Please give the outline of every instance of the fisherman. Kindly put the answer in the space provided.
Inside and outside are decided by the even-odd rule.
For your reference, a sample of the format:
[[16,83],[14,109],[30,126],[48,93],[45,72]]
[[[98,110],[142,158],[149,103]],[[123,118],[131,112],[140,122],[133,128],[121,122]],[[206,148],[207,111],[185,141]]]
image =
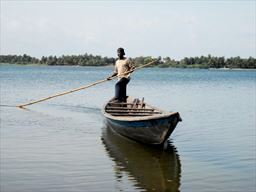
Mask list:
[[134,69],[134,65],[132,61],[124,56],[125,54],[125,52],[123,48],[118,48],[117,51],[118,59],[116,60],[115,67],[113,74],[109,77],[106,79],[110,80],[115,76],[117,75],[118,76],[118,80],[116,84],[115,85],[115,100],[119,102],[126,102],[126,97],[127,99],[126,92],[126,87],[130,80],[130,76]]

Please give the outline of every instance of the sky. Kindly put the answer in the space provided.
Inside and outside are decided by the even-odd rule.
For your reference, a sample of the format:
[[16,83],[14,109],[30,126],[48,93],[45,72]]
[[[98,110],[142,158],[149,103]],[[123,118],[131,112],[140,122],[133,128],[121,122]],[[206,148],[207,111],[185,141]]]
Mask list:
[[174,59],[181,59],[185,57],[192,57],[204,55],[231,57],[239,56],[243,58],[256,57],[256,0],[212,0],[148,1],[113,1],[107,0],[103,1],[61,0],[25,0],[1,0],[1,10],[0,17],[1,21],[0,38],[1,42],[0,51],[0,55],[13,54],[27,54],[39,58],[43,56],[56,55],[56,56],[67,55],[77,55],[86,53],[110,57],[116,57],[116,50],[119,46],[125,48],[127,57],[149,56],[158,57],[170,57]]

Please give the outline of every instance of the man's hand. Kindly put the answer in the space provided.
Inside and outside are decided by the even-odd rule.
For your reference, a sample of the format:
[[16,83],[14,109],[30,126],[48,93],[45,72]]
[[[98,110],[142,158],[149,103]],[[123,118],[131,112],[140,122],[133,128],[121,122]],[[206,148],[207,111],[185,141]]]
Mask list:
[[107,80],[112,80],[117,74],[118,73],[114,73],[114,74],[108,77],[107,76]]
[[113,73],[111,76],[107,77],[107,80],[112,80],[117,74],[118,73]]

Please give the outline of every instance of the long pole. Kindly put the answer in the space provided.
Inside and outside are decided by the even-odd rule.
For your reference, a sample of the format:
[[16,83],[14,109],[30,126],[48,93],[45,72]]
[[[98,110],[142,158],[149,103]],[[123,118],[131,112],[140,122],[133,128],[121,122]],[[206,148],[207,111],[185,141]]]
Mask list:
[[[97,81],[91,84],[74,89],[64,92],[60,93],[47,97],[34,101],[27,103],[18,105],[15,107],[24,108],[26,106],[41,102],[57,97],[61,96],[78,91],[88,88],[101,83],[111,80],[119,76],[115,76],[108,79],[105,79]],[[153,61],[152,61],[148,63],[135,68],[135,69],[128,71],[120,75],[122,75],[127,74],[139,69],[140,69],[147,66],[151,65],[157,61],[159,60],[155,60]]]

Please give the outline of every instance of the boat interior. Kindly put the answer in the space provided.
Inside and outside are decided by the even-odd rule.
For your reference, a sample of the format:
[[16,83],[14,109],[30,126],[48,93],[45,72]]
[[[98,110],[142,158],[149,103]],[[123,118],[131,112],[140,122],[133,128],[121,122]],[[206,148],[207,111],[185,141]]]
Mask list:
[[105,111],[110,114],[114,116],[150,116],[163,113],[163,111],[162,111],[151,106],[150,106],[144,102],[144,98],[141,99],[141,100],[137,98],[134,99],[128,96],[126,102],[118,102],[117,100],[113,99],[108,102],[105,108]]

